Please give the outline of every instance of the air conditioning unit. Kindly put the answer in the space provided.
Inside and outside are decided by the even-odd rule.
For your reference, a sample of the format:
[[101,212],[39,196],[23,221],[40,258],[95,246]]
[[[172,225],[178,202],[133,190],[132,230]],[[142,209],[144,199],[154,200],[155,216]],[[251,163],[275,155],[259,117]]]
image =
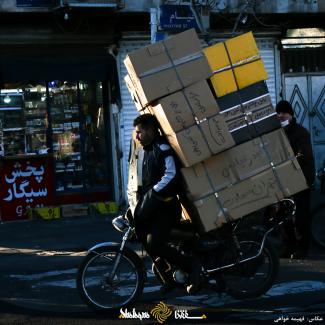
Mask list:
[[124,7],[124,1],[118,0],[59,0],[59,7],[65,7],[86,8],[119,8]]

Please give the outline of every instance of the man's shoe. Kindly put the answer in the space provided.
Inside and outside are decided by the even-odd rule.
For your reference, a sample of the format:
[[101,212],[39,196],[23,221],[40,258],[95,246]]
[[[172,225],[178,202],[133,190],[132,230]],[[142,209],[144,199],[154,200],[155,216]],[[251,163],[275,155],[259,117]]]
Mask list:
[[299,250],[298,248],[298,250],[294,252],[291,256],[291,259],[306,259],[308,256],[308,252],[305,250]]
[[189,275],[189,283],[186,288],[187,293],[189,294],[193,294],[197,292],[198,292],[201,287],[202,278],[201,274],[202,268],[201,262],[199,260],[195,260],[192,264],[191,267],[191,271]]
[[191,284],[186,287],[186,290],[188,294],[193,294],[197,293],[200,289],[201,287],[201,283],[197,284]]

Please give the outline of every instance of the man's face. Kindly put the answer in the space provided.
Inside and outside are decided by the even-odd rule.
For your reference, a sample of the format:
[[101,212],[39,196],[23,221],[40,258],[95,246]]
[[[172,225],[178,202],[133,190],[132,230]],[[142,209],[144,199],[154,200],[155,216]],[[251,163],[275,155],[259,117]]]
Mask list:
[[150,144],[154,140],[155,136],[155,131],[153,127],[147,127],[145,128],[140,124],[135,127],[136,137],[136,139],[139,141],[142,146],[146,146]]
[[292,119],[292,115],[288,113],[284,112],[280,112],[278,113],[277,114],[278,119],[282,122],[287,121],[289,121],[289,123]]

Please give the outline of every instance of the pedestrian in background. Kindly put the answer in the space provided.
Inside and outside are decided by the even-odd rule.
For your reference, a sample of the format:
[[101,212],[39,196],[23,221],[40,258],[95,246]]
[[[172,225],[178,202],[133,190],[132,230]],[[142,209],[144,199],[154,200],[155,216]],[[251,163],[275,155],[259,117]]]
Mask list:
[[294,229],[289,229],[288,239],[289,237],[288,249],[291,254],[291,258],[298,258],[302,259],[307,257],[310,243],[310,223],[311,219],[310,214],[311,190],[314,182],[315,174],[314,160],[311,142],[310,134],[307,129],[297,123],[292,105],[287,101],[281,99],[276,106],[276,112],[283,128],[289,140],[291,146],[305,176],[309,188],[296,194],[293,196],[296,206],[296,211],[294,223]]

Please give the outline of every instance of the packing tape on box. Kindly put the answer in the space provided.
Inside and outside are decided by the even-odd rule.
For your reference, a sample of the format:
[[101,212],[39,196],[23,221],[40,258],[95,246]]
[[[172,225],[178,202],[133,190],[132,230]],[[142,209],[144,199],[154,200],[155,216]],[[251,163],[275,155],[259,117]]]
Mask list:
[[[240,89],[236,75],[234,73],[234,78],[236,85],[237,89],[236,94],[238,96],[239,100],[240,108],[241,112],[245,115],[244,120],[246,123],[248,128],[248,132],[250,132],[250,130],[249,126],[252,125],[255,130],[255,133],[259,134],[258,133],[255,127],[254,123],[252,124],[249,123],[246,115],[247,115],[245,111],[244,103],[238,90]],[[232,70],[234,67],[234,65],[232,63],[231,57],[227,47],[223,42],[225,49],[226,53],[228,57],[230,64]],[[251,133],[249,137],[254,138]]]
[[280,183],[280,178],[277,172],[274,164],[272,160],[272,158],[268,150],[267,149],[265,141],[262,136],[261,138],[260,136],[261,142],[261,146],[264,151],[265,152],[270,164],[271,168],[277,182],[282,193],[284,194],[285,192],[284,188],[281,182]]
[[[199,130],[206,145],[211,155],[213,152],[213,151],[208,141],[205,136],[201,125],[202,123],[207,121],[209,119],[205,118],[200,120],[196,115],[193,108],[184,91],[182,89],[182,92],[184,96],[186,102],[191,111],[192,115],[193,116],[195,120]],[[183,130],[185,130],[190,128],[194,125],[191,125],[191,126],[183,128]],[[209,118],[212,118],[217,115],[218,115],[218,113],[214,115]]]
[[242,108],[241,105],[236,105],[226,109],[220,111],[220,114],[224,115],[226,122],[229,118],[233,118],[240,114],[244,109],[244,112],[251,112],[268,106],[272,106],[272,101],[271,103],[270,95],[267,93],[265,94],[257,97],[243,103]]
[[202,162],[203,168],[203,169],[210,185],[213,190],[213,195],[216,200],[217,204],[219,207],[225,218],[227,222],[231,222],[232,220],[232,219],[227,209],[223,207],[222,203],[219,198],[218,193],[218,192],[214,187],[213,182],[209,174],[205,165],[204,161]]
[[178,79],[179,80],[181,85],[183,86],[183,84],[181,78],[180,78],[176,68],[177,67],[181,65],[185,64],[188,62],[198,60],[204,57],[203,53],[199,52],[185,56],[179,59],[175,60],[172,59],[164,43],[162,43],[170,62],[164,65],[160,65],[159,67],[148,70],[139,75],[138,78],[141,78],[146,77],[171,68],[174,68]]
[[[201,120],[198,119],[188,99],[183,90],[182,89],[183,94],[188,106],[190,109],[198,127],[203,139],[207,146],[207,147],[212,155],[213,151],[208,141],[204,135],[204,133],[200,124],[208,120],[206,118]],[[176,66],[169,53],[165,44],[163,42],[162,44],[166,51],[166,54],[171,62],[172,62],[173,67],[175,68]],[[182,80],[176,68],[175,71],[177,78],[184,89],[184,86]],[[202,54],[204,53],[199,52],[200,56],[198,58],[197,55],[191,55],[187,56],[190,58],[194,58],[192,60],[200,58],[205,55]],[[188,129],[192,127],[192,125],[188,127],[183,129],[184,130]],[[183,63],[189,62],[188,61],[188,60],[184,62]],[[214,116],[210,117],[213,118],[213,117]]]
[[[243,60],[233,64],[232,63],[229,65],[225,67],[215,70],[213,70],[213,74],[215,74],[223,72],[228,70],[232,70],[237,67],[252,63],[261,59],[261,57],[260,55],[256,55],[252,57],[245,60]],[[225,46],[226,50],[227,50],[226,46]],[[224,45],[226,44],[223,42]]]
[[[271,169],[272,169],[275,174],[276,180],[279,185],[280,190],[284,193],[287,191],[283,187],[281,181],[280,183],[279,177],[275,168],[280,164],[282,164],[291,161],[294,163],[297,161],[293,153],[294,152],[282,155],[281,161],[276,166],[271,158],[271,154],[268,148],[268,142],[263,139],[263,135],[260,136],[255,139],[259,139],[260,146],[263,151],[266,155]],[[200,199],[205,199],[219,191],[220,191],[230,186],[234,186],[241,182],[239,171],[232,168],[231,170],[237,181],[229,183],[227,186],[221,187],[216,188],[211,177],[208,169],[204,161],[199,164],[202,168],[207,179],[211,189],[208,193],[203,196],[200,196]],[[285,142],[284,133],[282,136],[276,137],[280,143],[282,148],[286,148],[288,146]],[[257,175],[254,172],[251,176]],[[199,175],[195,170],[196,175]]]

